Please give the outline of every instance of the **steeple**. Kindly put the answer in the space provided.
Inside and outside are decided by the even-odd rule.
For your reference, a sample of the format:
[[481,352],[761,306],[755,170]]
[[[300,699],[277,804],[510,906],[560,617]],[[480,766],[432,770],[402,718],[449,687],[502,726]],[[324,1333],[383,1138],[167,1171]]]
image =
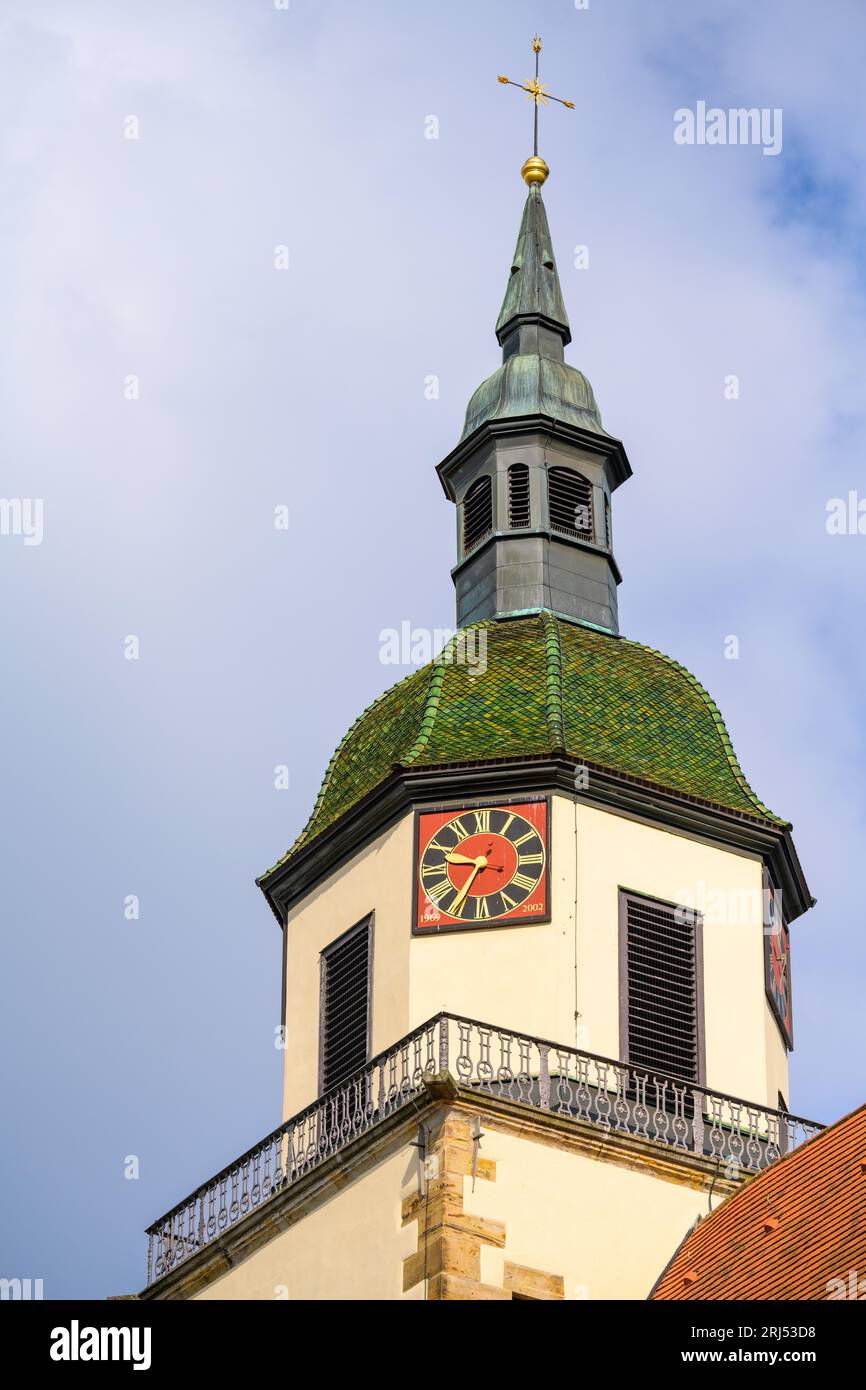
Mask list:
[[505,295],[496,325],[496,336],[503,349],[503,361],[516,354],[535,352],[563,361],[563,349],[571,340],[570,327],[561,289],[548,222],[539,184],[534,183],[530,188],[526,201]]
[[523,175],[529,187],[504,299],[496,323],[496,337],[502,349],[502,363],[470,398],[460,443],[437,468],[445,492],[458,508],[458,561],[452,572],[457,592],[457,622],[460,627],[476,621],[547,609],[612,633],[618,633],[617,589],[621,576],[613,554],[611,494],[632,472],[622,444],[606,432],[588,378],[565,361],[564,349],[572,339],[540,186],[549,173],[543,161],[535,155],[524,164]]

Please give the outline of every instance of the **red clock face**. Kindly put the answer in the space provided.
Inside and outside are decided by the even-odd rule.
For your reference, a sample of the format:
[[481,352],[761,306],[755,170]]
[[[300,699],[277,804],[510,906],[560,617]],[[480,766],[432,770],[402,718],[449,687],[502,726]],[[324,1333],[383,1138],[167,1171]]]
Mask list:
[[788,1047],[792,1048],[792,1018],[790,944],[789,931],[776,904],[775,896],[771,887],[766,898],[768,907],[765,923],[765,983],[771,1006],[781,1029]]
[[420,813],[417,824],[417,875],[414,929],[420,932],[499,925],[505,923],[548,920],[548,803],[544,801]]

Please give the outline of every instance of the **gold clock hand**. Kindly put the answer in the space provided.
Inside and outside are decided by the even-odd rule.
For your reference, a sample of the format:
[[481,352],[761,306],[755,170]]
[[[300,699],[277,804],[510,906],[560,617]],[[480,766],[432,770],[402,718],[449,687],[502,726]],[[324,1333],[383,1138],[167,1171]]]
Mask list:
[[447,863],[461,865],[476,865],[477,859],[467,857],[458,853],[451,852],[445,854],[445,859]]
[[476,865],[464,884],[451,906],[451,914],[462,905],[475,878],[480,871],[481,866]]
[[455,909],[462,905],[478,873],[485,867],[487,862],[485,856],[480,856],[473,861],[474,867],[456,898],[451,905],[452,914]]

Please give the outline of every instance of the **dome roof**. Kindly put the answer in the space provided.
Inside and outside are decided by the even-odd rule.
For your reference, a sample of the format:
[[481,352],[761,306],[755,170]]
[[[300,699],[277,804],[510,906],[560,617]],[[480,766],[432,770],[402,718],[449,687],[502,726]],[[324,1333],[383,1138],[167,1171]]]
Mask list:
[[544,611],[532,615],[482,622],[462,631],[486,634],[486,669],[448,659],[448,651],[389,689],[358,718],[333,755],[308,824],[274,869],[281,867],[402,767],[415,769],[542,757],[555,753],[701,803],[778,826],[787,825],[758,800],[742,773],[720,714],[710,696],[687,670],[666,656],[639,643],[606,634]]
[[599,434],[605,434],[592,388],[586,377],[577,369],[562,361],[535,353],[527,353],[511,357],[477,388],[469,402],[461,440],[467,438],[483,424],[492,419],[542,415]]

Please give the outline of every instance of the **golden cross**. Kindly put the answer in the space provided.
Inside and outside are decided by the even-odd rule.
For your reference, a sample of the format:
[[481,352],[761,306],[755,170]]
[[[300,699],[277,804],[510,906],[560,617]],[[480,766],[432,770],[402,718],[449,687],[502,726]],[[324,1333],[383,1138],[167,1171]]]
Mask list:
[[553,100],[569,109],[574,109],[574,102],[551,95],[539,79],[539,56],[542,46],[541,38],[536,34],[531,42],[535,56],[535,75],[523,84],[514,82],[505,75],[499,75],[498,80],[501,84],[514,86],[525,92],[534,105],[534,144],[532,161],[527,160],[522,171],[526,183],[543,183],[549,171],[544,161],[538,157],[538,109],[540,104]]

